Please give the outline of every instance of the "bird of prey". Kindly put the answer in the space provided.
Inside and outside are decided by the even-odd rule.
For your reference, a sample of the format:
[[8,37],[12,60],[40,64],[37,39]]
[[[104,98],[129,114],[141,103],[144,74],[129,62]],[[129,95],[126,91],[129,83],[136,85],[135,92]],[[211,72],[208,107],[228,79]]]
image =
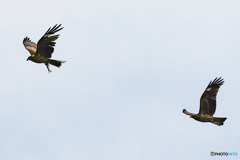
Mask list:
[[187,114],[185,115],[190,115],[190,118],[192,118],[198,121],[203,122],[210,122],[219,126],[224,124],[222,123],[228,118],[223,118],[213,117],[214,112],[215,114],[216,106],[216,96],[219,89],[221,85],[223,85],[224,82],[222,78],[220,77],[221,78],[216,78],[212,81],[210,81],[210,82],[202,95],[200,99],[200,109],[198,114],[191,113],[187,111],[185,110],[187,109],[183,109],[183,113]]
[[66,62],[64,61],[50,59],[54,51],[54,47],[56,43],[54,41],[58,39],[59,35],[53,35],[57,32],[63,29],[63,28],[64,27],[60,28],[61,24],[59,25],[56,24],[54,27],[50,27],[47,31],[41,38],[38,42],[37,44],[36,44],[29,39],[28,37],[24,38],[23,43],[26,49],[30,52],[31,56],[30,55],[27,59],[27,61],[30,60],[36,63],[44,63],[47,67],[49,74],[51,71],[49,68],[49,64],[53,65],[57,67],[60,67],[62,63]]

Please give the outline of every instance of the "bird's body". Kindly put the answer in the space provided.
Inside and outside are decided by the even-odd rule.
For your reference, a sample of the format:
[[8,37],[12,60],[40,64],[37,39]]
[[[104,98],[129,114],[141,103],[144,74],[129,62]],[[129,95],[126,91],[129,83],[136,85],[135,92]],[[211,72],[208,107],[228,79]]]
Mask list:
[[36,63],[44,63],[46,66],[50,74],[51,70],[49,68],[49,64],[51,64],[57,67],[60,67],[62,63],[66,62],[64,61],[50,59],[52,54],[54,51],[54,47],[56,43],[54,41],[58,39],[59,35],[54,35],[54,33],[55,33],[63,29],[64,28],[58,28],[62,25],[60,24],[61,25],[56,25],[53,27],[51,29],[51,26],[48,30],[42,37],[38,42],[36,45],[33,41],[32,43],[28,37],[24,38],[23,43],[26,49],[30,52],[31,56],[28,57],[27,60],[30,60]]
[[191,113],[187,111],[185,110],[187,109],[183,109],[183,113],[187,114],[185,115],[190,115],[190,117],[198,121],[203,122],[210,122],[217,125],[223,125],[223,122],[228,118],[223,118],[213,117],[214,112],[215,114],[216,106],[216,96],[218,91],[220,87],[224,82],[223,79],[219,78],[215,78],[214,81],[211,81],[205,90],[200,99],[200,109],[198,114]]
[[213,121],[214,118],[212,116],[205,114],[199,114],[192,116],[192,118],[198,121],[203,122],[209,122]]
[[48,61],[48,58],[44,57],[39,57],[33,56],[35,57],[30,56],[29,58],[28,56],[28,60],[30,60],[36,63],[43,63]]

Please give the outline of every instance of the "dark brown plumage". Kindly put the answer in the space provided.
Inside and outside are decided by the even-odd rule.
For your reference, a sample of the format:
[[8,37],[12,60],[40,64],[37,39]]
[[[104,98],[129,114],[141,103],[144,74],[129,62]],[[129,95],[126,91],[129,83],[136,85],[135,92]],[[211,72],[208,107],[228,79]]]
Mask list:
[[50,74],[51,70],[49,68],[49,64],[53,65],[57,67],[60,67],[62,63],[66,62],[64,61],[50,59],[54,51],[54,47],[56,43],[54,41],[58,39],[59,35],[53,35],[57,32],[63,29],[63,28],[64,27],[60,28],[61,24],[59,25],[56,24],[53,28],[50,27],[47,31],[41,38],[38,42],[37,44],[33,43],[28,37],[24,38],[23,43],[26,49],[30,52],[31,56],[28,57],[27,60],[30,60],[36,63],[44,63],[46,66]]
[[214,114],[216,109],[216,99],[217,93],[221,85],[223,85],[224,82],[222,78],[220,77],[221,78],[216,78],[212,81],[210,82],[202,95],[200,99],[200,109],[198,114],[194,114],[186,111],[186,109],[183,109],[183,113],[184,113],[191,116],[190,117],[198,121],[203,122],[210,122],[217,125],[223,125],[223,122],[228,118],[223,118],[213,117]]

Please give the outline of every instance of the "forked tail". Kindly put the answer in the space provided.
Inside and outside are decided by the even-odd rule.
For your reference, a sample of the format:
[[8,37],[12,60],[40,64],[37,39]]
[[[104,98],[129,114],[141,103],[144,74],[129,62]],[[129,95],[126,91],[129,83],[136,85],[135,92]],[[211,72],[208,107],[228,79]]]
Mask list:
[[49,63],[52,65],[57,66],[55,67],[60,67],[62,64],[63,63],[66,61],[61,61],[57,60],[49,59]]
[[213,121],[211,123],[215,124],[219,126],[224,124],[224,121],[228,118],[220,118],[214,117]]

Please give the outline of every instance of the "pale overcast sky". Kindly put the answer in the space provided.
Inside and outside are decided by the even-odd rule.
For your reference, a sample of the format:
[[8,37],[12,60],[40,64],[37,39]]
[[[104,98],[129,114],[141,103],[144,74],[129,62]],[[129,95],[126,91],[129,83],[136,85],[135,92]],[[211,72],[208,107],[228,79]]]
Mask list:
[[[4,1],[0,7],[1,28],[0,99],[0,160],[7,160],[166,160],[183,159],[188,160],[239,159],[240,155],[230,157],[211,157],[209,152],[236,152],[240,154],[240,132],[239,128],[240,96],[240,2],[236,0],[203,0],[199,1],[185,0],[171,0],[167,1],[155,0],[123,0],[119,1],[105,0],[43,0],[39,1],[21,0]],[[24,37],[28,36],[34,43],[38,41],[48,28],[61,23],[64,29],[59,32],[60,36],[57,42],[52,58],[67,61],[60,69],[50,65],[52,72],[49,74],[44,64],[37,64],[26,60],[30,54],[24,47],[22,43]],[[228,117],[224,125],[220,127],[210,123],[200,123],[182,113],[182,109],[186,108],[189,112],[198,113],[200,97],[210,81],[221,76],[226,81],[218,93],[215,117]]]

